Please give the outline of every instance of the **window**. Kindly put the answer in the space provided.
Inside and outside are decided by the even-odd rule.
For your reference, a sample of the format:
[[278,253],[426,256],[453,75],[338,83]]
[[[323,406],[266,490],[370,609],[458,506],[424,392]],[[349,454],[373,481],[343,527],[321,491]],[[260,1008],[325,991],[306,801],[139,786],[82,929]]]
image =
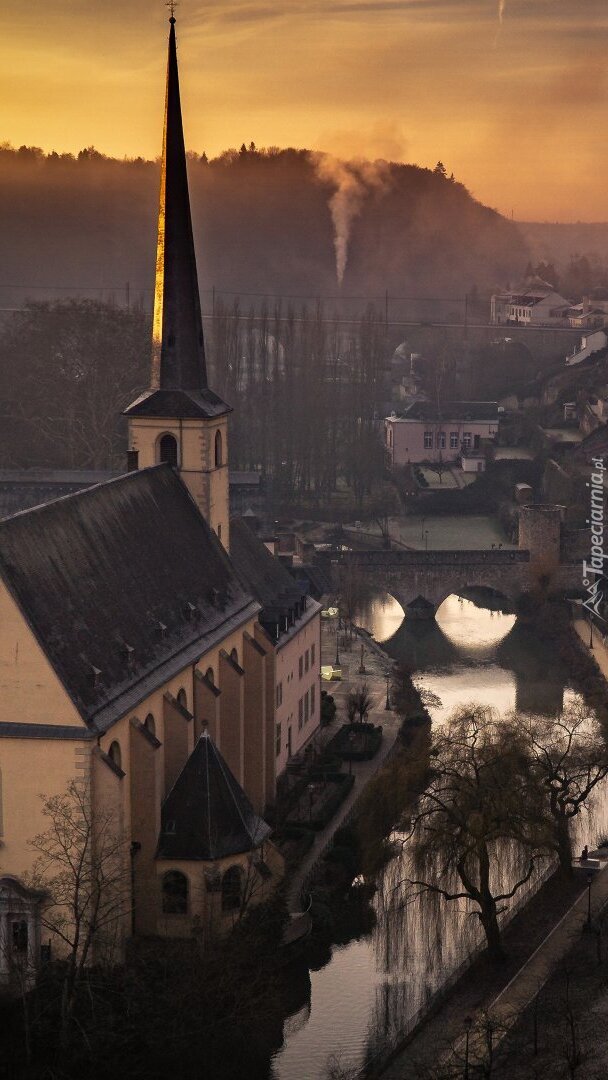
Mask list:
[[209,667],[206,672],[205,675],[207,681],[214,685],[214,671],[212,667]]
[[120,745],[117,741],[113,741],[109,748],[108,755],[114,764],[120,769],[122,768],[122,758]]
[[308,723],[309,715],[309,697],[308,690],[304,696],[304,724]]
[[184,874],[178,871],[169,871],[163,876],[162,883],[162,910],[164,914],[187,914],[188,908],[188,880]]
[[26,920],[13,921],[11,926],[12,952],[15,954],[27,954],[28,948],[28,928]]
[[276,707],[278,708],[282,704],[283,698],[283,688],[282,681],[277,684],[276,689]]
[[180,688],[177,695],[177,700],[178,704],[184,708],[187,708],[187,696],[186,692],[184,688]]
[[303,698],[300,698],[298,705],[298,729],[301,730],[303,725],[303,712],[304,714]]
[[236,647],[231,650],[230,656],[232,660],[235,664],[238,664],[238,653]]
[[314,642],[311,646],[310,653],[310,660],[311,668],[314,667],[315,659],[315,646]]
[[299,659],[299,678],[301,679],[303,675],[303,657],[302,655]]
[[314,714],[315,710],[315,685],[313,684],[310,689],[310,712],[311,718]]
[[222,527],[220,522],[217,527],[217,535],[219,540],[221,541],[222,535]]
[[437,440],[437,449],[446,449],[446,436],[444,431],[438,433]]
[[143,725],[146,729],[151,735],[155,736],[156,732],[155,722],[153,714],[149,713],[146,717]]
[[222,436],[220,431],[218,430],[215,436],[215,464],[216,468],[221,466],[223,462],[222,456],[223,458]]
[[277,757],[280,755],[281,747],[281,723],[277,723],[275,731],[275,754]]
[[463,447],[468,450],[471,446],[472,436],[471,432],[464,432],[463,437]]
[[310,657],[309,650],[306,650],[305,655],[305,670],[307,673],[309,669]]
[[222,911],[230,911],[239,910],[241,906],[242,874],[240,867],[235,865],[229,868],[225,873],[222,879]]
[[457,449],[459,444],[458,433],[457,431],[452,431],[450,434],[450,449]]
[[430,431],[424,431],[424,449],[432,449],[433,445],[433,433]]
[[177,442],[174,436],[170,434],[166,434],[161,437],[159,445],[160,457],[160,463],[165,462],[176,468],[178,464]]

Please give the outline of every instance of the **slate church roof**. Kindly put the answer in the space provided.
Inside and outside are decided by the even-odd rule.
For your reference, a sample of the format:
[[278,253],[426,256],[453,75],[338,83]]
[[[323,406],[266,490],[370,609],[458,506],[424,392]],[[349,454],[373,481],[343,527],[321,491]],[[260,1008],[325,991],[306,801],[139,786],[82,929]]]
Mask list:
[[271,829],[255,812],[247,796],[237,781],[208,733],[203,733],[163,805],[161,813],[161,829],[156,858],[175,860],[212,860],[249,851],[257,847],[270,835]]
[[276,641],[277,635],[276,628],[279,623],[281,631],[285,629],[285,619],[290,624],[307,606],[306,589],[301,587],[281,563],[254,534],[241,516],[230,519],[230,540],[231,558],[239,574],[247,583],[262,606],[260,620],[271,635]]
[[103,731],[157,687],[259,611],[259,606],[235,572],[221,544],[198,511],[186,488],[168,464],[128,474],[0,521],[0,573],[75,705],[92,730]]

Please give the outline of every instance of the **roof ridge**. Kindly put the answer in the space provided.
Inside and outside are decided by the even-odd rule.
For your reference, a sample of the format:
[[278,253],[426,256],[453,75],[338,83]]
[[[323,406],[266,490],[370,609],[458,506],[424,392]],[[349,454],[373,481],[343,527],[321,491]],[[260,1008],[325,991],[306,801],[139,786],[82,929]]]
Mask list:
[[81,499],[97,491],[101,488],[106,488],[110,485],[115,485],[135,478],[140,475],[161,470],[165,472],[172,467],[164,462],[133,471],[126,471],[117,476],[112,477],[57,497],[48,501],[17,512],[6,518],[0,519],[0,529],[16,519],[24,516],[42,512],[67,501],[77,498]]

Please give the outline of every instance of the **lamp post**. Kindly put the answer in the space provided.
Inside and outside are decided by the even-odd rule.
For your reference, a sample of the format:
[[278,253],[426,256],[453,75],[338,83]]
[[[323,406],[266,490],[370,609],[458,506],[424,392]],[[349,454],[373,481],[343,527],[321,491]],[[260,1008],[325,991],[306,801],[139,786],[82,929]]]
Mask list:
[[335,667],[338,668],[340,667],[339,646],[339,621],[336,627],[336,648]]
[[425,546],[425,551],[428,551],[428,538],[429,534],[428,530],[425,530],[424,534]]
[[312,820],[312,810],[314,798],[315,788],[315,784],[311,782],[308,786],[309,804],[309,824]]
[[465,1032],[465,1060],[464,1065],[463,1080],[469,1080],[469,1042],[470,1032],[472,1025],[472,1020],[471,1016],[466,1016],[464,1020]]
[[390,711],[391,707],[390,698],[390,673],[386,673],[386,692],[385,711]]
[[421,539],[424,539],[424,528],[426,519],[423,515],[421,523]]
[[591,888],[593,879],[593,875],[590,871],[587,876],[588,895],[587,912],[587,918],[585,926],[586,931],[591,929]]

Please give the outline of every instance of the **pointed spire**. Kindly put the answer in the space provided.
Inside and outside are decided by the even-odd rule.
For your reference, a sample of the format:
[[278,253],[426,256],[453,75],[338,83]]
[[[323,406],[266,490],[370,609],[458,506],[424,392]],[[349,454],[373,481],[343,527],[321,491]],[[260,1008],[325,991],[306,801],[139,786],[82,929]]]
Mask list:
[[170,22],[158,230],[153,330],[152,388],[198,391],[207,389],[207,375],[200,301],[192,227],[180,98],[175,27],[175,18],[172,10]]

